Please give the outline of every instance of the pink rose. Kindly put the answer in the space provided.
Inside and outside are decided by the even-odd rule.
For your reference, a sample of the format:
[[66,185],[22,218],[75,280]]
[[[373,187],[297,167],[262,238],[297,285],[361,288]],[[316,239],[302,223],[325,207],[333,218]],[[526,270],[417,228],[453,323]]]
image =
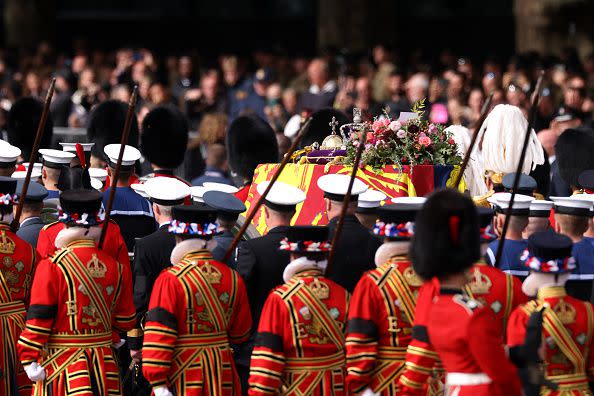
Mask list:
[[390,119],[386,118],[382,118],[381,121],[383,126],[387,127],[391,124]]
[[400,129],[396,134],[397,137],[402,139],[402,138],[406,137],[407,133],[402,129]]
[[394,132],[395,132],[401,128],[401,123],[397,121],[391,121],[389,125],[389,129]]
[[425,136],[420,136],[418,140],[421,145],[425,146],[429,146],[431,143],[431,139],[429,137]]
[[381,120],[377,120],[373,122],[372,127],[373,131],[377,133],[377,132],[381,130],[383,126],[383,122]]
[[428,130],[430,133],[434,133],[437,131],[437,127],[433,124],[430,124],[428,128]]

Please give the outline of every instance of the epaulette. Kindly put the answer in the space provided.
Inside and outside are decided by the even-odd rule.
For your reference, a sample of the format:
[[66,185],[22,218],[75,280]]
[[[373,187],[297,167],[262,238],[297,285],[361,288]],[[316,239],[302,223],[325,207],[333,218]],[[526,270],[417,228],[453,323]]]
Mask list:
[[482,304],[478,301],[471,298],[465,295],[461,294],[457,294],[453,296],[453,301],[457,303],[465,309],[466,309],[469,314],[471,314],[476,310],[480,308],[482,308]]
[[54,225],[60,223],[59,221],[55,221],[50,223],[49,223],[42,228],[43,230],[47,230],[48,229]]
[[277,294],[280,298],[284,300],[290,297],[295,289],[300,286],[300,282],[294,278],[292,279],[286,283],[277,287],[273,290],[273,293]]
[[51,256],[50,260],[52,263],[56,263],[60,261],[61,259],[72,251],[70,248],[66,247],[65,247],[58,250]]

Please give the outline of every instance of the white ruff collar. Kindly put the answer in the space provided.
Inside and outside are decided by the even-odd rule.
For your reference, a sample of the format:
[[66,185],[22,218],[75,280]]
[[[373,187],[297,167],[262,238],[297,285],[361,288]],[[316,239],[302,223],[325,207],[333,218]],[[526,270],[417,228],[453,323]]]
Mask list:
[[554,274],[550,274],[534,272],[531,272],[522,284],[522,290],[526,296],[532,297],[536,296],[539,290],[546,287],[557,286],[565,286],[565,284],[568,280],[570,275],[569,273],[559,274],[556,282]]
[[55,239],[54,244],[56,248],[60,249],[64,247],[70,243],[76,240],[93,240],[97,243],[99,241],[101,232],[101,227],[97,226],[94,226],[89,228],[79,227],[75,227],[65,228],[60,231],[57,235]]
[[177,265],[184,257],[184,256],[193,251],[196,251],[206,249],[210,251],[216,246],[216,242],[212,239],[208,241],[202,239],[196,238],[194,239],[189,239],[179,242],[174,248],[171,253],[170,260],[172,265]]
[[409,241],[394,241],[392,242],[387,242],[381,245],[377,250],[375,256],[375,263],[376,267],[379,267],[387,262],[391,258],[395,256],[406,256],[409,252]]
[[324,272],[327,266],[327,260],[317,261],[310,260],[304,256],[290,262],[285,269],[283,273],[283,281],[287,282],[296,274],[302,271],[310,269],[315,269],[320,270]]

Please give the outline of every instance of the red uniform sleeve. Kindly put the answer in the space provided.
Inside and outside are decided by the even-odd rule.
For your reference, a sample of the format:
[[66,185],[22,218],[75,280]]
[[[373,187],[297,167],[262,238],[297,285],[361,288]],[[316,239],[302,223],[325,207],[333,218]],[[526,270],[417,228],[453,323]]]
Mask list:
[[229,326],[228,334],[231,342],[235,344],[239,344],[244,342],[249,338],[252,325],[252,318],[245,284],[239,274],[233,271],[233,276],[236,277],[237,283],[237,288],[235,301]]
[[369,276],[364,275],[358,283],[353,293],[349,307],[346,340],[347,384],[349,391],[356,393],[360,392],[368,386],[376,362],[378,346],[378,333],[380,325],[379,310],[384,305],[383,298],[380,294],[377,286]]
[[285,363],[284,344],[285,346],[285,334],[291,334],[290,321],[287,309],[284,302],[276,293],[272,292],[268,297],[264,305],[260,319],[254,347],[251,358],[248,395],[252,396],[261,395],[278,394],[281,386],[281,381]]
[[108,229],[111,230],[112,238],[112,242],[115,245],[114,252],[116,260],[121,263],[126,267],[131,268],[129,256],[126,244],[121,234],[119,226],[114,222],[110,222]]
[[475,311],[468,325],[467,334],[469,334],[468,341],[469,348],[475,359],[482,371],[492,379],[494,386],[501,390],[502,394],[511,396],[518,395],[522,395],[522,388],[518,373],[516,368],[507,357],[505,350],[501,342],[500,326],[497,326],[497,320],[495,316],[489,308],[480,308]]
[[431,282],[425,282],[419,290],[416,304],[412,338],[411,342],[407,348],[405,369],[399,379],[399,395],[405,395],[409,396],[425,394],[428,381],[438,360],[438,356],[430,342],[426,325],[428,320],[430,309],[439,286]]
[[167,272],[162,272],[157,279],[154,286],[149,305],[149,310],[147,314],[143,347],[143,363],[142,367],[143,375],[150,383],[154,387],[167,385],[167,375],[170,369],[178,333],[178,327],[181,321],[179,316],[182,308],[180,302],[185,300],[181,286],[176,278]]
[[117,294],[113,316],[113,329],[122,332],[126,332],[134,327],[136,323],[136,313],[133,301],[131,266],[118,262],[122,272],[118,295]]
[[19,339],[17,347],[19,358],[23,365],[27,365],[37,361],[41,354],[42,350],[48,339],[57,313],[60,294],[59,289],[59,280],[61,276],[54,264],[47,260],[42,260],[39,264],[33,282],[29,309],[28,309],[26,325]]
[[36,248],[40,256],[40,259],[44,259],[50,257],[54,253],[56,249],[54,245],[54,241],[50,239],[48,231],[44,228],[40,230],[40,231]]
[[511,347],[522,345],[524,344],[525,340],[527,322],[529,318],[528,316],[521,307],[517,307],[511,314],[508,321],[506,335],[507,345]]

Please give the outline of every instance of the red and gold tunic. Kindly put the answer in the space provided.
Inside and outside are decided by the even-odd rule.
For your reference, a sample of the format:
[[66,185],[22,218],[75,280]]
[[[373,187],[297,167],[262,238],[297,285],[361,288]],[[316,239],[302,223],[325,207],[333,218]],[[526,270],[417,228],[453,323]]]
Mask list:
[[507,344],[512,347],[524,344],[528,319],[532,313],[543,308],[543,343],[545,347],[545,377],[559,386],[558,391],[552,391],[543,387],[540,395],[592,395],[588,386],[588,382],[594,379],[593,331],[594,327],[593,309],[591,304],[574,298],[567,295],[564,287],[545,287],[538,291],[537,299],[527,303],[515,309],[510,318],[507,329]]
[[[415,314],[412,340],[407,350],[406,361],[406,367],[399,381],[399,395],[423,395],[427,393],[427,386],[435,386],[435,380],[439,375],[439,369],[436,373],[433,369],[440,366],[438,358],[434,351],[429,339],[426,326],[433,299],[439,294],[439,282],[436,278],[422,286],[419,292]],[[498,331],[503,337],[507,321],[513,309],[526,302],[527,298],[521,290],[521,282],[516,278],[484,263],[477,263],[470,271],[471,280],[464,290],[465,294],[491,309],[497,318]]]
[[29,303],[30,291],[37,260],[35,249],[11,231],[8,225],[0,223],[0,357],[0,395],[24,395],[31,394],[32,385],[19,361],[16,351],[16,346],[20,333],[25,328],[26,307]]
[[432,345],[439,356],[446,371],[446,395],[473,396],[521,396],[522,389],[516,367],[507,359],[497,318],[491,309],[486,307],[462,294],[462,290],[442,289],[430,309],[427,324],[427,332]]
[[295,274],[287,283],[274,289],[269,295],[263,308],[250,365],[249,392],[250,396],[271,394],[294,395],[347,395],[344,384],[345,368],[344,331],[349,299],[349,294],[343,287],[324,277],[319,269],[306,269]]
[[143,349],[143,374],[153,387],[168,386],[175,394],[188,396],[201,395],[241,395],[241,387],[234,364],[230,342],[241,343],[248,339],[252,321],[245,285],[239,275],[225,264],[215,261],[208,250],[195,250],[185,253],[177,264],[164,270],[156,280],[151,297],[146,320]]
[[35,382],[33,395],[117,395],[121,394],[117,365],[112,352],[112,331],[127,331],[135,325],[135,312],[132,296],[131,270],[129,266],[119,263],[106,253],[96,248],[95,241],[81,239],[70,242],[50,259],[44,259],[39,263],[35,275],[25,329],[18,340],[18,351],[21,362],[24,366],[37,362],[46,369],[46,380]]
[[355,289],[350,306],[346,340],[347,354],[348,387],[350,392],[358,393],[369,386],[374,392],[386,395],[392,395],[397,389],[398,378],[403,370],[406,349],[411,340],[412,330],[417,293],[423,282],[416,274],[408,260],[402,257],[393,257],[381,266],[364,274]]
[[[114,222],[110,220],[106,233],[103,250],[119,262],[123,264],[127,264],[130,268],[130,262],[128,254],[128,251],[118,225]],[[65,227],[63,223],[59,222],[54,222],[43,227],[39,234],[37,249],[41,259],[52,257],[57,250],[55,242],[57,236]]]

